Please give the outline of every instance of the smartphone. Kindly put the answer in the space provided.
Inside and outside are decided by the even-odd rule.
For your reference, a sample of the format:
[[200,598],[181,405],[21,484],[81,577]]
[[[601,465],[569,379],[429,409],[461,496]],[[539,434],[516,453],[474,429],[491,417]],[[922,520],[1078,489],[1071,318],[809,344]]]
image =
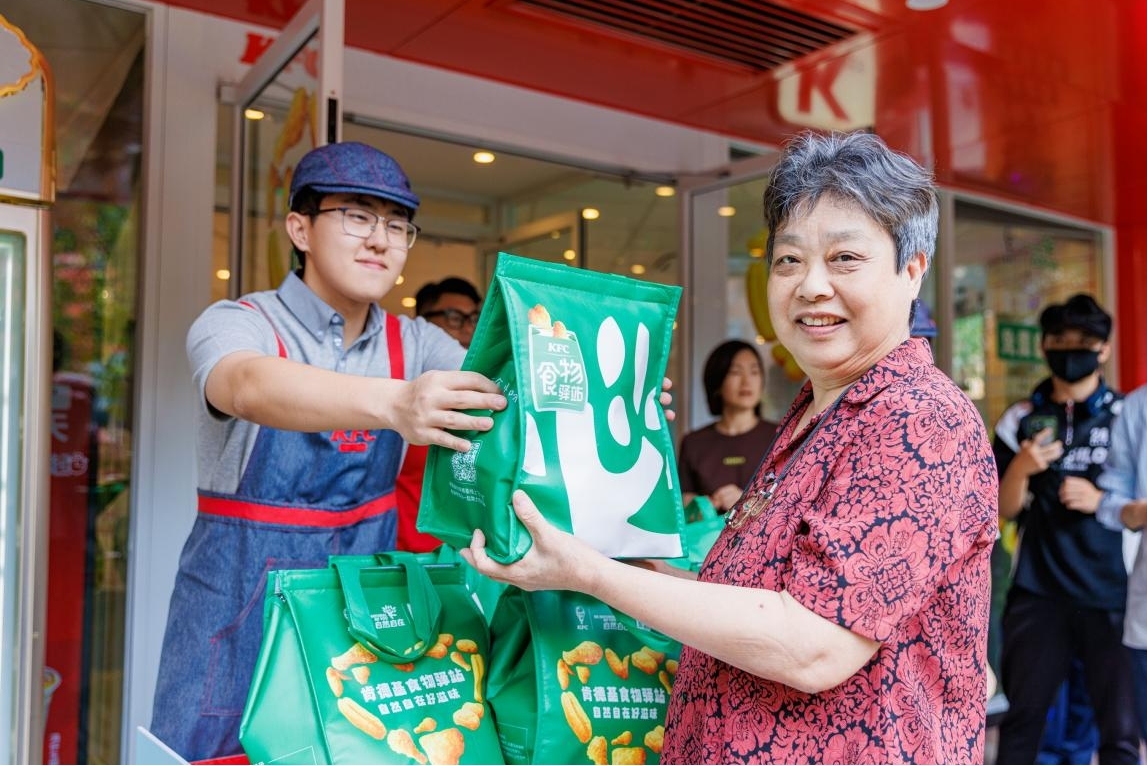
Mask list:
[[1058,439],[1059,422],[1057,417],[1053,415],[1033,415],[1026,419],[1025,426],[1026,438],[1033,438],[1038,433],[1046,429],[1050,429],[1050,433],[1042,438],[1040,442],[1041,446],[1045,446],[1052,443]]

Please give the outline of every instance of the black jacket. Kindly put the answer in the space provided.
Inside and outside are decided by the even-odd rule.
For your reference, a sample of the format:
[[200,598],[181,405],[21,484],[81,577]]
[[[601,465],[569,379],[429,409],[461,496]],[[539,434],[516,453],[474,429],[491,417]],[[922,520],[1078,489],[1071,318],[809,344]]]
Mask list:
[[1121,406],[1122,395],[1108,388],[1101,379],[1098,389],[1084,402],[1061,404],[1052,402],[1050,378],[1039,385],[1029,399],[1010,406],[996,426],[993,449],[1001,478],[1023,442],[1044,427],[1046,418],[1055,418],[1057,438],[1064,442],[1064,455],[1043,472],[1029,477],[1030,502],[1018,517],[1021,535],[1012,585],[1040,595],[1061,599],[1080,607],[1124,611],[1127,589],[1127,574],[1123,556],[1122,533],[1104,528],[1093,515],[1068,509],[1059,500],[1059,488],[1065,476],[1083,477],[1095,483],[1106,459],[1112,423]]

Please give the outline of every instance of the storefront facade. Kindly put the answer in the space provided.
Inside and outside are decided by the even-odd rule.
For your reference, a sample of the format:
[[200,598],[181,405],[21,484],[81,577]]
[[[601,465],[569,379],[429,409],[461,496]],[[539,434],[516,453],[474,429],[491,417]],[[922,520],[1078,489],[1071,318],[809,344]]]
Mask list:
[[[41,47],[60,83],[58,197],[52,208],[53,313],[58,355],[53,384],[53,418],[68,426],[53,447],[51,534],[44,544],[57,558],[83,562],[79,569],[53,566],[40,596],[47,603],[47,665],[57,664],[42,758],[46,762],[133,762],[137,726],[148,725],[167,607],[179,552],[195,513],[194,398],[182,342],[190,322],[214,299],[274,283],[286,267],[272,245],[285,173],[328,123],[294,133],[287,129],[294,92],[314,81],[323,52],[314,41],[280,74],[244,147],[256,154],[243,178],[252,185],[243,207],[251,224],[232,257],[233,93],[282,28],[222,16],[208,4],[78,0],[15,0],[1,12]],[[745,272],[762,253],[759,201],[779,139],[774,129],[874,127],[883,135],[888,104],[863,38],[836,48],[849,80],[844,92],[870,96],[836,104],[832,80],[820,80],[802,101],[799,68],[779,76],[770,116],[718,131],[697,126],[703,119],[656,119],[655,94],[636,95],[629,110],[590,95],[597,66],[606,67],[618,43],[604,37],[602,60],[576,82],[530,83],[476,73],[483,67],[437,66],[347,46],[342,52],[338,128],[343,139],[369,142],[398,156],[425,202],[418,219],[424,233],[411,258],[407,282],[384,306],[398,312],[422,282],[455,273],[484,287],[497,250],[686,286],[670,370],[683,396],[676,406],[688,426],[707,422],[699,371],[708,350],[727,337],[757,339],[767,360],[767,414],[779,416],[800,383],[754,324],[745,297]],[[1138,349],[1144,330],[1120,331],[1142,318],[1129,299],[1137,274],[1113,204],[1077,205],[1043,193],[993,195],[989,183],[945,185],[939,253],[924,296],[937,322],[936,357],[976,402],[989,425],[1043,373],[1031,331],[1041,306],[1079,291],[1093,292],[1117,311],[1118,362],[1107,373],[1128,387],[1147,378],[1147,354]],[[912,151],[927,143],[928,119],[914,113],[888,124],[887,137]],[[955,108],[978,93],[967,72],[954,72],[944,90]],[[249,14],[285,22],[303,4],[247,3]],[[361,8],[350,2],[344,16],[348,46],[362,31]],[[989,155],[963,160],[968,168],[1004,163],[988,140]],[[478,170],[469,157],[481,148],[498,155],[492,166]],[[936,170],[942,181],[959,175],[957,167]],[[414,10],[395,3],[396,23]]]

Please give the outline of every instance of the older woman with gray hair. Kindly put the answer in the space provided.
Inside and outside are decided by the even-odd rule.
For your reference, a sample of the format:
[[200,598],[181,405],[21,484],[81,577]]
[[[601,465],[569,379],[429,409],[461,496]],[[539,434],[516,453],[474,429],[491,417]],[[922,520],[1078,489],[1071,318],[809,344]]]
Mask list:
[[523,492],[513,499],[519,516],[533,535],[534,547],[521,561],[504,567],[486,557],[480,531],[464,554],[483,574],[526,588],[582,590],[684,643],[667,719],[661,762],[682,763],[967,763],[983,761],[990,550],[997,531],[997,478],[983,420],[967,398],[933,363],[927,340],[910,337],[912,313],[934,250],[939,210],[932,179],[918,164],[867,133],[825,136],[801,134],[787,145],[764,196],[769,268],[768,303],[776,333],[810,378],[784,417],[769,453],[737,502],[695,581],[614,562],[546,523]]

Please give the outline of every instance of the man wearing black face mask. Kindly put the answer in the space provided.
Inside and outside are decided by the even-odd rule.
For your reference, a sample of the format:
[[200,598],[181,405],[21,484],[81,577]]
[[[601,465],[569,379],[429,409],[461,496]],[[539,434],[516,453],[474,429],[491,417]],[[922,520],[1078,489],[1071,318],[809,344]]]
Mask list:
[[1060,304],[1049,305],[1041,314],[1042,349],[1051,373],[1028,398],[1010,407],[997,424],[993,446],[1000,475],[999,506],[1001,517],[1019,521],[1021,541],[1003,620],[1001,682],[1010,707],[1001,724],[998,757],[999,763],[1034,763],[1050,705],[1075,656],[1081,660],[1100,735],[1099,763],[1139,763],[1139,738],[1134,710],[1130,656],[1121,643],[1127,586],[1121,533],[1101,526],[1095,516],[1103,492],[1095,486],[1109,448],[1111,425],[1121,406],[1122,395],[1106,386],[1099,367],[1110,356],[1111,317],[1089,295],[1079,294]]

